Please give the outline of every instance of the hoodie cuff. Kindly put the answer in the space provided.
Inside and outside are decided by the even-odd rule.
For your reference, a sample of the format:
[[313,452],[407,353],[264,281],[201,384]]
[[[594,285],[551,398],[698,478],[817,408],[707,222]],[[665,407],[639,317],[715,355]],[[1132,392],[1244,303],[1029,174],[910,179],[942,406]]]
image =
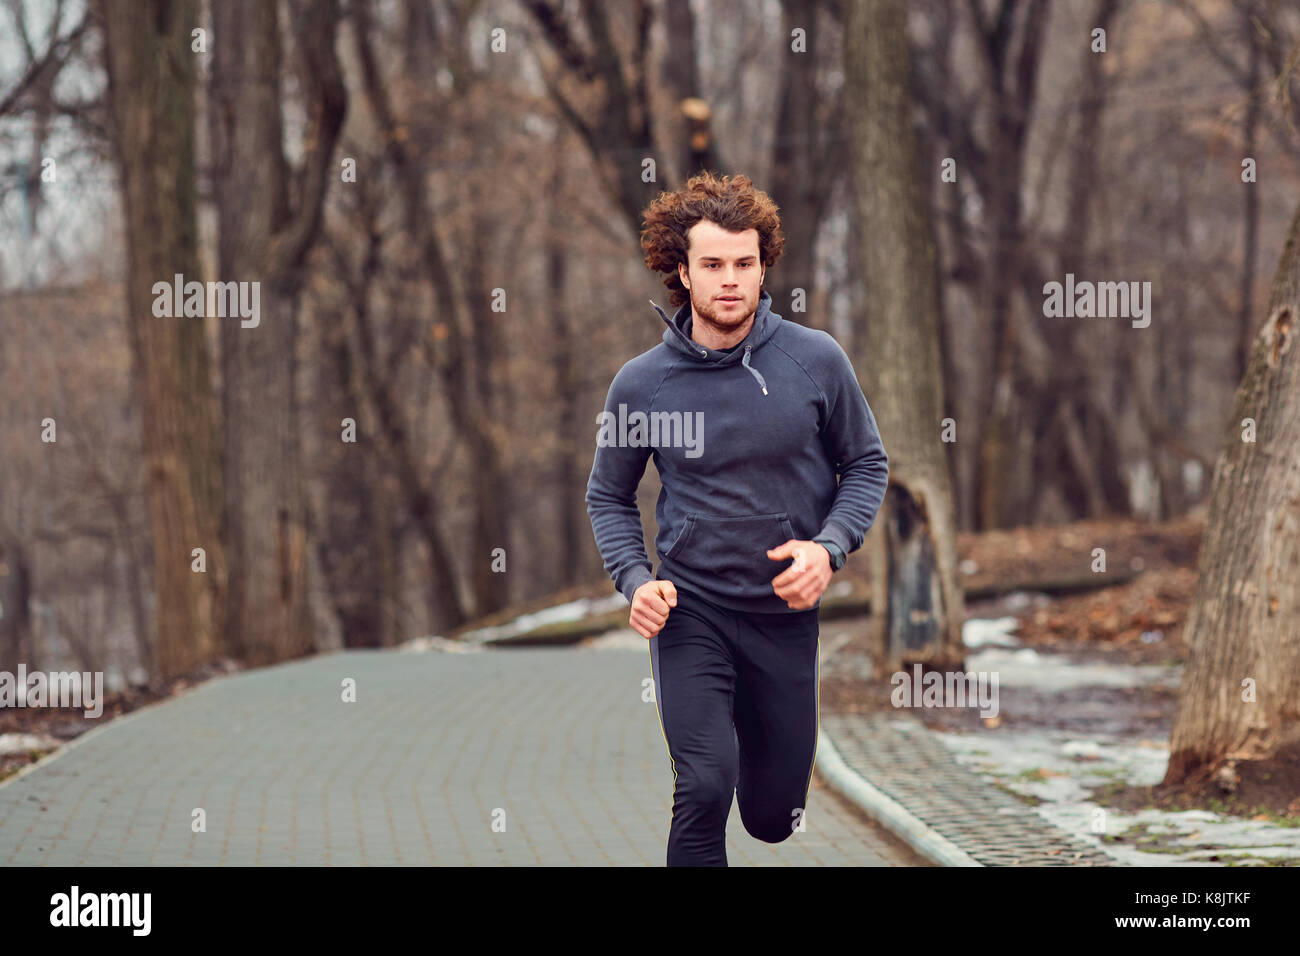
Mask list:
[[646,582],[652,580],[654,576],[650,568],[644,565],[637,564],[625,572],[619,589],[631,605],[635,591]]
[[835,543],[846,556],[852,551],[850,536],[845,528],[837,522],[828,521],[814,538],[826,538]]

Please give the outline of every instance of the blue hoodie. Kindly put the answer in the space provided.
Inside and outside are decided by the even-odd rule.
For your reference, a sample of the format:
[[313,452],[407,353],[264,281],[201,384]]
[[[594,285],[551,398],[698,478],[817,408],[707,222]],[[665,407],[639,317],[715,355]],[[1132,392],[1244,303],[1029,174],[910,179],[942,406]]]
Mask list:
[[847,555],[860,547],[884,497],[888,460],[874,419],[847,354],[830,334],[785,320],[770,311],[771,295],[762,291],[749,335],[732,351],[711,350],[691,339],[692,312],[688,302],[671,318],[654,304],[666,326],[662,343],[624,363],[608,390],[585,500],[603,565],[629,603],[638,587],[655,577],[645,550],[636,490],[652,454],[663,485],[656,505],[658,576],[723,606],[746,612],[794,612],[775,592],[770,581],[793,562],[769,559],[765,552],[790,539],[829,538]]

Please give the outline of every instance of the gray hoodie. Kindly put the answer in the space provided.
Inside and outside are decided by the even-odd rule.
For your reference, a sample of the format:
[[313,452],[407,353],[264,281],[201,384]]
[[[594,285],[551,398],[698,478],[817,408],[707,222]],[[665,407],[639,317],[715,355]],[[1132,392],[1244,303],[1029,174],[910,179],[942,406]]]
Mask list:
[[658,576],[723,606],[746,612],[794,612],[773,590],[771,580],[793,562],[769,559],[765,552],[789,539],[829,538],[847,555],[860,547],[884,497],[888,473],[887,458],[874,419],[847,354],[828,333],[789,322],[770,311],[771,295],[763,290],[749,335],[733,351],[712,350],[690,339],[692,313],[688,302],[670,319],[658,305],[653,306],[667,326],[662,343],[624,363],[608,389],[585,499],[598,549],[617,589],[631,602],[635,589],[655,577],[645,549],[635,490],[652,455],[663,486],[656,505]]

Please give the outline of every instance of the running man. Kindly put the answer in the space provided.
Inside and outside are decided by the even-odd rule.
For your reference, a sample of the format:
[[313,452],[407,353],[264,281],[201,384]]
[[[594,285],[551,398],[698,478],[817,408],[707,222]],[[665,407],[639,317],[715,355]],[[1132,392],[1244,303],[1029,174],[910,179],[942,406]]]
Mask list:
[[[777,844],[799,829],[811,781],[818,733],[819,639],[818,606],[833,573],[862,542],[886,493],[887,455],[849,357],[829,334],[784,320],[771,311],[771,295],[762,288],[766,268],[778,260],[785,246],[777,206],[744,175],[718,178],[704,172],[675,193],[662,193],[645,211],[641,242],[649,269],[664,274],[676,315],[653,306],[667,326],[660,344],[623,364],[608,391],[585,498],[598,550],[617,588],[631,603],[630,625],[648,641],[656,704],[674,775],[674,799],[667,849],[667,865],[726,866],[725,831],[734,796],[746,830],[757,839]],[[636,490],[651,455],[661,478],[655,545],[661,564],[655,575],[645,550]]]

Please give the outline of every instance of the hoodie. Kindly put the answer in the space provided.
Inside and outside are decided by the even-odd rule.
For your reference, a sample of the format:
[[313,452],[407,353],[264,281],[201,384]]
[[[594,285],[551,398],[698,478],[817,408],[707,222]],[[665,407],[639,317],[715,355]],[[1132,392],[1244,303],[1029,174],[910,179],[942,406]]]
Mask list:
[[793,561],[768,559],[766,551],[790,539],[828,538],[847,555],[860,547],[884,497],[889,462],[873,416],[846,352],[828,333],[785,320],[771,311],[771,295],[762,291],[749,335],[731,351],[712,350],[691,339],[692,312],[688,302],[671,318],[652,302],[665,326],[662,343],[626,362],[614,376],[597,422],[600,427],[585,499],[598,549],[618,591],[631,601],[636,588],[657,576],[646,553],[635,493],[651,456],[662,481],[656,511],[655,548],[661,563],[657,575],[725,607],[745,612],[795,612],[774,592],[771,581]]

